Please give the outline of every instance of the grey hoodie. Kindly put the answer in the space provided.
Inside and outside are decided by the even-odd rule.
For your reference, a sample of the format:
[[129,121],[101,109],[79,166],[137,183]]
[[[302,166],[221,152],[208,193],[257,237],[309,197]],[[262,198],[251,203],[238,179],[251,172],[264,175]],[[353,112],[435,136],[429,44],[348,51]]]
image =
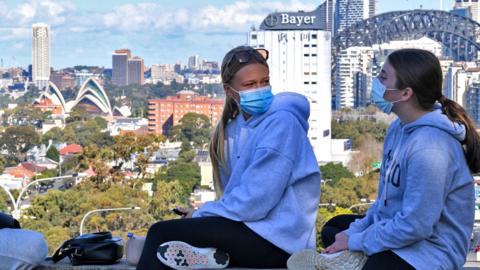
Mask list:
[[460,142],[465,139],[466,132],[464,126],[450,121],[438,108],[403,126],[398,119],[389,127],[384,144],[382,165],[377,199],[367,213],[366,217],[351,224],[349,229],[345,231],[349,236],[348,246],[351,251],[361,251],[368,255],[391,250],[417,269],[461,269],[465,261],[474,220],[474,183],[466,161],[463,149]]

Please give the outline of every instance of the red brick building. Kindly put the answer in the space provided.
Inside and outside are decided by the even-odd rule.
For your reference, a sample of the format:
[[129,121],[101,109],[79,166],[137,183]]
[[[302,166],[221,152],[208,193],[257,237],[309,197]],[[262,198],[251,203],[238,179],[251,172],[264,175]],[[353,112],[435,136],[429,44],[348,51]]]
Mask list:
[[151,133],[167,135],[168,131],[171,126],[179,124],[179,120],[187,113],[191,112],[207,115],[214,126],[220,118],[223,110],[224,103],[224,99],[216,99],[205,96],[201,96],[196,92],[184,90],[177,93],[177,96],[170,96],[163,99],[158,99],[148,100],[148,117],[149,123],[148,128]]

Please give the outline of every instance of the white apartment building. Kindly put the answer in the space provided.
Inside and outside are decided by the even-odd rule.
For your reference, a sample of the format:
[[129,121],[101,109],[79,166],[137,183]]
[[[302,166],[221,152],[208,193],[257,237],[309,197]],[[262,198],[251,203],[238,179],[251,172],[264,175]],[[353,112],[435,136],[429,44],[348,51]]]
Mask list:
[[331,32],[321,30],[320,15],[314,12],[283,12],[268,14],[258,31],[249,31],[248,36],[248,45],[257,48],[266,48],[269,52],[270,81],[274,93],[289,91],[299,93],[307,97],[310,102],[310,117],[309,122],[310,128],[308,135],[318,161],[331,161],[331,45]]

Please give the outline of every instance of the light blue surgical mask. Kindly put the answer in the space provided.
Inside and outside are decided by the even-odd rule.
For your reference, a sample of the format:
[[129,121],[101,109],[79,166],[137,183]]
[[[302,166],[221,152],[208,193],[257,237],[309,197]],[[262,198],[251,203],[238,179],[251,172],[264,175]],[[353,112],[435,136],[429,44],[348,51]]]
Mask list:
[[378,78],[379,77],[375,77],[372,81],[372,102],[382,111],[387,114],[390,114],[392,110],[393,106],[394,103],[401,101],[402,100],[392,101],[394,102],[387,101],[383,98],[384,95],[386,91],[400,90],[398,89],[389,89],[384,85],[382,83]]
[[240,106],[241,110],[251,115],[258,115],[266,112],[269,108],[273,100],[273,96],[271,86],[266,86],[258,88],[242,91],[238,91],[234,89],[231,85],[230,87],[233,91],[239,94],[240,98]]

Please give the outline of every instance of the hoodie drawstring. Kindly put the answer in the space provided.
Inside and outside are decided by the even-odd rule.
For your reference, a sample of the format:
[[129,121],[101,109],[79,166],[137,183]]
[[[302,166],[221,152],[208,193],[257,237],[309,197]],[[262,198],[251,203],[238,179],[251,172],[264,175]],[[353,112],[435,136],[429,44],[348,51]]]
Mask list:
[[400,131],[400,137],[397,145],[395,149],[391,160],[389,166],[386,171],[384,179],[384,185],[383,192],[384,206],[387,206],[387,200],[388,184],[388,180],[392,171],[392,170],[395,166],[394,162],[396,159],[400,151],[401,151],[403,135],[404,134],[403,127]]

